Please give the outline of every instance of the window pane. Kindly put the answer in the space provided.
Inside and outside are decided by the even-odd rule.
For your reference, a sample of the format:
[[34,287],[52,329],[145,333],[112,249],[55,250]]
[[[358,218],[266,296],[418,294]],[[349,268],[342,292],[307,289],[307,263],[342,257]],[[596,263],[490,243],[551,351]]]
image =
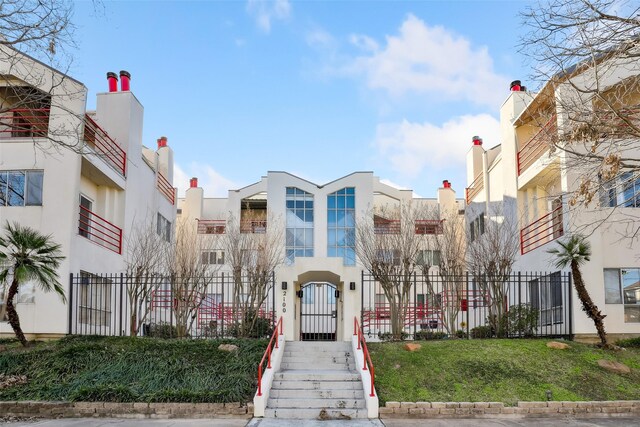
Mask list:
[[43,171],[28,171],[27,174],[27,189],[26,206],[42,206],[42,195],[43,175]]
[[619,269],[604,269],[605,302],[607,304],[620,304],[622,303],[619,274]]
[[4,206],[6,205],[7,197],[7,173],[5,172],[0,172],[0,206]]
[[624,304],[640,304],[640,269],[621,269],[622,286],[624,299]]
[[7,206],[24,206],[25,175],[25,173],[21,171],[17,171],[13,172],[8,172],[8,189]]
[[350,209],[354,209],[355,207],[355,196],[347,196],[347,201],[346,199],[347,204],[346,207]]
[[328,208],[331,209],[335,209],[336,207],[336,196],[332,195],[329,195],[328,198]]
[[640,306],[636,306],[630,305],[632,306],[625,306],[624,309],[624,319],[625,323],[640,323]]

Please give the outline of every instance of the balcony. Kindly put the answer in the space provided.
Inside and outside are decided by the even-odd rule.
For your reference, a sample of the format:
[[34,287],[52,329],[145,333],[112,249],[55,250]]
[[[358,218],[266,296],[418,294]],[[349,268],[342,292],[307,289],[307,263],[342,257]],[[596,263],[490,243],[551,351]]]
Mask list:
[[36,109],[22,108],[20,109],[10,109],[0,114],[0,139],[17,138],[47,138],[49,131],[49,119],[50,109],[46,108]]
[[83,139],[86,145],[90,147],[95,152],[97,156],[103,159],[106,163],[123,177],[125,177],[126,171],[126,152],[92,119],[85,114],[85,122]]
[[415,235],[434,235],[443,233],[443,220],[415,220]]
[[374,217],[374,234],[378,235],[395,234],[399,234],[401,230],[401,224],[400,220],[390,220],[385,218],[379,217]]
[[521,229],[520,234],[520,238],[521,254],[523,255],[564,235],[563,224],[563,219],[562,204],[547,214]]
[[94,213],[81,205],[80,206],[78,232],[80,236],[84,237],[97,244],[118,254],[122,254],[122,229]]
[[548,150],[553,139],[557,134],[557,118],[554,114],[545,125],[530,139],[526,142],[518,152],[517,157],[517,164],[518,176],[519,176],[534,163]]
[[173,205],[175,202],[175,193],[174,189],[172,185],[162,174],[158,172],[157,175],[157,181],[156,185],[161,194]]
[[467,205],[471,203],[476,196],[481,192],[484,187],[484,177],[482,171],[474,180],[469,187],[466,188],[466,201]]
[[225,234],[226,230],[226,220],[197,220],[197,234]]
[[267,220],[242,220],[240,223],[240,232],[248,234],[265,234],[267,227]]

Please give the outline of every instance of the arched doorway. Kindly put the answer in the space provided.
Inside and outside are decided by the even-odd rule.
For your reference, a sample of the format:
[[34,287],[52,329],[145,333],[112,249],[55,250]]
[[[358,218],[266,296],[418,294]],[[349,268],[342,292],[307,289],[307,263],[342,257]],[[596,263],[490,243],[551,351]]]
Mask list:
[[338,321],[338,304],[339,292],[336,285],[326,282],[309,282],[301,286],[298,296],[300,300],[300,339],[304,341],[335,341]]

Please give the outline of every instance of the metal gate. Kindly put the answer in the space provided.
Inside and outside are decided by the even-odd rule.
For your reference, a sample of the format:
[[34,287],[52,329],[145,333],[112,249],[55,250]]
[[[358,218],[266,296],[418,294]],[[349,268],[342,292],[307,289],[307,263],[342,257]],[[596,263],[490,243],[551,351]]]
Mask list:
[[298,294],[300,301],[300,339],[304,341],[336,341],[337,314],[337,307],[338,291],[334,285],[324,282],[321,283],[315,282],[304,284]]

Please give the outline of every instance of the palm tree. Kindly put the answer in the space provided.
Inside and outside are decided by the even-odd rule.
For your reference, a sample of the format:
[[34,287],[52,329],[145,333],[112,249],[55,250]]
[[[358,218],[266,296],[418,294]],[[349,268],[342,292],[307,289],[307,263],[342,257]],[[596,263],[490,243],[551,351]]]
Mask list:
[[585,240],[584,236],[574,235],[564,242],[558,241],[560,248],[549,249],[547,252],[556,256],[556,267],[561,269],[570,266],[574,280],[574,284],[578,297],[582,304],[582,309],[594,323],[603,348],[609,348],[603,320],[606,316],[598,308],[592,300],[585,286],[580,269],[581,265],[590,260],[591,252],[591,248],[589,242]]
[[46,236],[31,228],[24,227],[17,223],[11,224],[7,221],[4,236],[0,236],[0,283],[4,283],[11,278],[7,296],[6,309],[8,320],[16,336],[23,346],[27,346],[27,341],[21,328],[19,318],[13,302],[20,286],[29,281],[33,281],[47,292],[52,290],[58,293],[65,302],[64,290],[59,282],[56,270],[64,258],[61,254],[60,246],[51,241],[51,236]]

